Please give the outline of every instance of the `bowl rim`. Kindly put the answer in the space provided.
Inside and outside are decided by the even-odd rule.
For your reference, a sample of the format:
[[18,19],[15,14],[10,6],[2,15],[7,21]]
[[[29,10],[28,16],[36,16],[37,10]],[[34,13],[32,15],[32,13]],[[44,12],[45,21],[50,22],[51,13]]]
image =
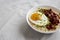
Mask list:
[[34,30],[40,33],[45,33],[46,34],[53,33],[59,30],[57,29],[53,31],[46,32],[39,30],[40,31],[37,30],[33,27],[32,26],[29,21],[28,18],[29,12],[35,8],[42,7],[47,7],[51,8],[51,7],[56,9],[59,10],[55,7],[49,6],[44,5],[40,6],[36,6],[30,9],[27,14],[26,16],[26,20],[29,26]]

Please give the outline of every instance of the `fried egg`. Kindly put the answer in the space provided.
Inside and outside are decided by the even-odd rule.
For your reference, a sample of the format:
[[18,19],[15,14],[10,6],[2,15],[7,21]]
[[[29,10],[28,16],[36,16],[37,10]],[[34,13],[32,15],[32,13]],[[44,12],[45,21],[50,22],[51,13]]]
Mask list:
[[29,20],[36,25],[43,26],[47,25],[48,23],[49,25],[49,19],[41,12],[33,12],[35,13],[31,13],[29,16]]

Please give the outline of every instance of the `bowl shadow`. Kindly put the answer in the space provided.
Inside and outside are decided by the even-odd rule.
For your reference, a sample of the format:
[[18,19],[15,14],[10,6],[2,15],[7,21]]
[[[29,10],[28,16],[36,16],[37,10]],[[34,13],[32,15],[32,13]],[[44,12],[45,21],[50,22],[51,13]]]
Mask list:
[[43,40],[44,37],[47,38],[51,36],[53,34],[43,34],[38,32],[34,30],[30,27],[29,26],[26,21],[23,21],[20,26],[19,31],[24,37],[26,40]]

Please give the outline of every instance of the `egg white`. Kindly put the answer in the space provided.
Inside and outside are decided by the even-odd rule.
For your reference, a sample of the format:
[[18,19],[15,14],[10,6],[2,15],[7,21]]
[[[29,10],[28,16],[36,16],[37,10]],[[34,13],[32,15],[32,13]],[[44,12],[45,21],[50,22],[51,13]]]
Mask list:
[[48,24],[49,24],[49,20],[48,19],[42,12],[38,12],[38,15],[39,13],[42,17],[41,16],[40,20],[35,21],[31,19],[31,15],[33,14],[32,12],[29,16],[29,20],[33,23],[40,26],[44,26]]

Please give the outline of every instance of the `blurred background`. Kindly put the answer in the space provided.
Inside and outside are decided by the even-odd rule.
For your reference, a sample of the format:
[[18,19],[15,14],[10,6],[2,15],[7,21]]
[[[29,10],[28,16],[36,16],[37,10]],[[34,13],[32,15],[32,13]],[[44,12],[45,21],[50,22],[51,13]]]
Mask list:
[[0,0],[0,40],[60,40],[60,31],[56,32],[57,33],[46,35],[48,34],[43,34],[36,32],[30,28],[26,21],[26,15],[28,11],[29,10],[33,7],[35,6],[44,5],[53,6],[59,9],[60,9],[60,0]]

